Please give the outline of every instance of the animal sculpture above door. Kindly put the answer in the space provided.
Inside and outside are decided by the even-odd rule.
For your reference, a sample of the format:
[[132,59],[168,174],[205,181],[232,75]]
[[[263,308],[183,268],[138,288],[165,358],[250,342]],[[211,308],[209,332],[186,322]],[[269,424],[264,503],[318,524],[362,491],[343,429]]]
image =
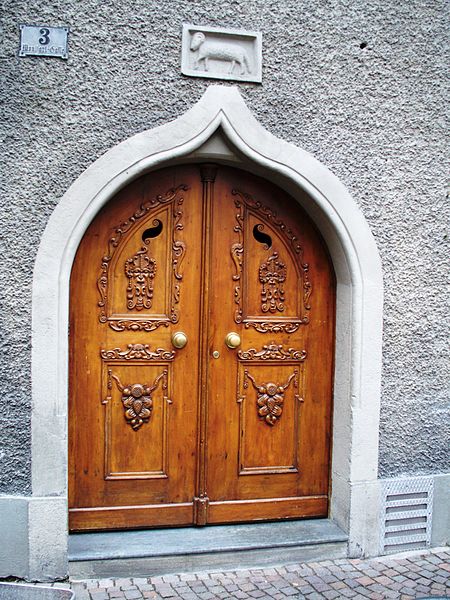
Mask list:
[[124,187],[97,215],[81,241],[72,271],[70,312],[69,517],[71,530],[151,527],[326,516],[328,509],[335,298],[334,274],[325,245],[308,216],[286,192],[263,179],[237,169],[209,164],[179,166],[149,173]]

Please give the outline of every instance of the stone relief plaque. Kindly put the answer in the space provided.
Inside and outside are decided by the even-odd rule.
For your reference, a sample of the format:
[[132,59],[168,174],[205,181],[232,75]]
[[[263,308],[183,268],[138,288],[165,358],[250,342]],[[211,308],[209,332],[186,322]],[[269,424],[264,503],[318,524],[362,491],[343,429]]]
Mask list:
[[214,28],[184,24],[182,42],[182,65],[181,70],[184,75],[236,81],[262,82],[262,34],[258,32],[230,29]]

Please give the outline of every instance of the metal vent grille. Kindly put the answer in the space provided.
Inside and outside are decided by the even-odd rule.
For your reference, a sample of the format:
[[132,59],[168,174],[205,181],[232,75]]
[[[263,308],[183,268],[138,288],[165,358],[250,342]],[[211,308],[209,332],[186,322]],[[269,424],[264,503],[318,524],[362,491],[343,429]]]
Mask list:
[[430,545],[431,539],[432,510],[433,498],[433,477],[418,477],[417,478],[384,480],[381,491],[382,495],[381,501],[380,526],[380,554],[387,554],[409,550],[425,548]]

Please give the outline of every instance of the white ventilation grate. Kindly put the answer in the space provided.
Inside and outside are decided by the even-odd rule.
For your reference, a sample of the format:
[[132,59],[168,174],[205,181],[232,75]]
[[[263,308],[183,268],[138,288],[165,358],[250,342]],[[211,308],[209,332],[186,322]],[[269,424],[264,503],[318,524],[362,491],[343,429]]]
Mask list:
[[426,548],[431,542],[432,507],[433,501],[433,477],[418,477],[416,478],[383,480],[381,488],[380,538],[380,554],[387,554],[409,550]]

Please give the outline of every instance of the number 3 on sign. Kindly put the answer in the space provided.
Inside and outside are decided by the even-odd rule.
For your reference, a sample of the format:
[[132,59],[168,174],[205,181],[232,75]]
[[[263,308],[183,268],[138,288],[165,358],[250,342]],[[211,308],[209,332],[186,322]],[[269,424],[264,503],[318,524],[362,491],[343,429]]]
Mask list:
[[43,36],[39,38],[39,43],[42,45],[46,45],[48,44],[50,40],[49,41],[50,30],[47,28],[41,28],[40,30],[40,34]]

